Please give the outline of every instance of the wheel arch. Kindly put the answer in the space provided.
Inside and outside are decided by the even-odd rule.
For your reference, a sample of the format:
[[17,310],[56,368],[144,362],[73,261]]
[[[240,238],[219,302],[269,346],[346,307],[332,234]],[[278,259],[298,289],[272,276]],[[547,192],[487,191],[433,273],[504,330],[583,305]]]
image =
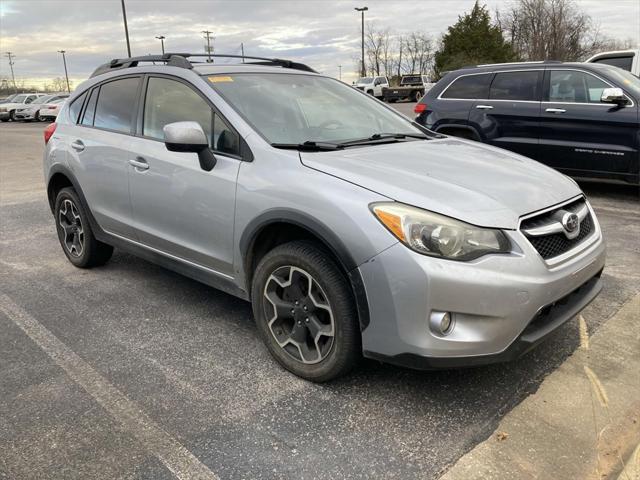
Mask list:
[[360,324],[362,331],[369,323],[369,311],[364,284],[356,263],[346,246],[332,230],[317,220],[306,214],[298,211],[278,209],[266,212],[255,219],[248,225],[241,237],[239,244],[244,274],[246,291],[250,294],[254,271],[261,258],[272,249],[281,244],[296,240],[310,240],[318,242],[330,252],[350,283],[356,303]]

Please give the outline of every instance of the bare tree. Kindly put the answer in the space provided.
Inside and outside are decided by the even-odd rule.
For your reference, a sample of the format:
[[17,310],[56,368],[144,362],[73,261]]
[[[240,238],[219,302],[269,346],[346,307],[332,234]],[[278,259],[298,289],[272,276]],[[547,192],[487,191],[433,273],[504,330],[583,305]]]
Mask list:
[[405,53],[402,65],[402,70],[406,73],[426,74],[430,72],[433,66],[434,52],[433,40],[427,35],[421,32],[412,32],[404,39],[404,47]]
[[381,74],[381,68],[383,65],[383,53],[385,44],[388,44],[388,31],[377,30],[370,22],[367,26],[365,37],[365,52],[367,60],[368,73],[372,76],[377,76]]
[[497,13],[497,24],[502,28],[518,56],[524,60],[551,60],[574,61],[582,59],[595,51],[602,49],[604,39],[588,14],[578,8],[574,0],[519,0],[504,14]]
[[60,92],[65,91],[67,90],[67,86],[65,78],[59,77],[57,77],[53,79],[52,78],[50,87],[52,92]]

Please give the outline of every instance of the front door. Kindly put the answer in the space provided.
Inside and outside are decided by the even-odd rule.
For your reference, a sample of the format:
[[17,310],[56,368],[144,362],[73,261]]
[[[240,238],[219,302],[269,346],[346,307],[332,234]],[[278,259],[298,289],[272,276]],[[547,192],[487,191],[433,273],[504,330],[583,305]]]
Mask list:
[[542,70],[522,70],[496,73],[491,84],[487,100],[477,100],[472,107],[469,116],[469,123],[475,126],[482,134],[487,143],[539,160],[539,148],[540,106],[542,79],[543,74]]
[[[241,161],[239,157],[239,137],[194,88],[180,81],[164,77],[150,77],[147,84],[141,137],[132,138],[132,157],[129,165],[130,193],[135,225],[140,243],[160,251],[229,276],[233,276],[233,229],[236,183]],[[217,160],[215,167],[209,172],[202,170],[196,153],[169,152],[163,142],[163,126],[177,121],[196,121],[203,127]]]
[[541,139],[541,154],[549,165],[571,175],[582,176],[622,175],[632,173],[632,164],[637,166],[638,152],[638,108],[630,100],[628,105],[622,106],[600,102],[603,89],[613,87],[610,83],[585,71],[556,69],[546,71],[545,80],[545,101],[542,108]]

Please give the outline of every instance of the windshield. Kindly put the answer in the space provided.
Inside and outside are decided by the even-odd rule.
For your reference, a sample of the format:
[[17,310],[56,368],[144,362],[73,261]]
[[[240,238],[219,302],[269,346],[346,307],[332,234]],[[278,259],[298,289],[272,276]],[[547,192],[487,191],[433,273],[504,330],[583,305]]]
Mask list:
[[53,97],[52,95],[46,95],[48,96],[43,96],[39,97],[31,102],[31,104],[41,104],[45,103]]
[[364,84],[368,84],[373,82],[373,78],[371,77],[362,77],[364,78],[360,78],[357,83]]
[[305,142],[340,142],[365,138],[381,133],[388,133],[425,136],[423,132],[412,125],[410,120],[392,111],[376,100],[337,80],[320,76],[282,73],[258,74],[243,73],[223,76],[208,76],[212,86],[259,133],[271,144],[301,144]]
[[18,95],[14,97],[11,102],[14,103],[23,103],[27,95]]
[[18,94],[13,94],[0,101],[0,103],[8,103],[12,101],[17,95]]
[[629,72],[625,70],[618,68],[612,68],[608,70],[612,76],[622,84],[621,86],[635,95],[640,102],[640,79]]

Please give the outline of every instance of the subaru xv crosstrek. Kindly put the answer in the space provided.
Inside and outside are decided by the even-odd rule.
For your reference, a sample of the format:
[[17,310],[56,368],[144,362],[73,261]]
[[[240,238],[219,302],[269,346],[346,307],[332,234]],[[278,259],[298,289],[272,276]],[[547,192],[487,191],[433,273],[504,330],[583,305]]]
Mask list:
[[446,74],[415,108],[418,123],[437,132],[467,138],[510,150],[541,162],[573,177],[640,184],[640,80],[629,72],[611,65],[592,63],[566,63],[549,61],[487,65],[462,69]]
[[101,67],[73,93],[56,120],[45,132],[44,168],[49,200],[62,249],[72,264],[83,269],[107,263],[115,246],[251,302],[258,331],[272,356],[286,369],[311,381],[326,381],[346,373],[362,356],[401,365],[426,369],[470,366],[518,358],[583,309],[599,292],[606,251],[598,221],[587,199],[573,180],[541,164],[505,150],[431,132],[363,92],[291,61],[247,58],[239,64],[197,63],[187,53],[116,60]]

